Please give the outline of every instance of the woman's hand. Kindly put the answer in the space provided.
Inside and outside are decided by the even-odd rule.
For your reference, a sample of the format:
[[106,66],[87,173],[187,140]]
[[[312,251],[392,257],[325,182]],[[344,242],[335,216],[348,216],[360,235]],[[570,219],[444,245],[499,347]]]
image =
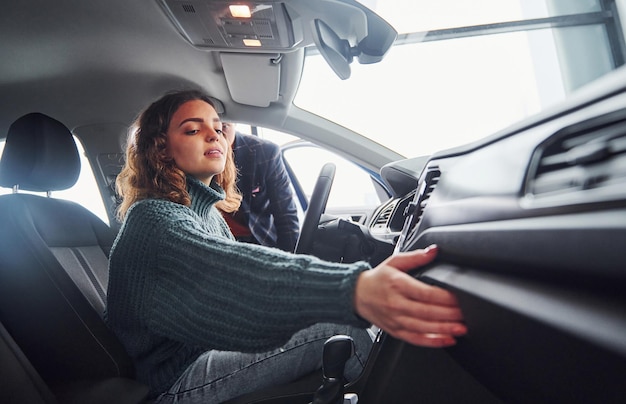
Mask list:
[[437,246],[432,246],[422,250],[396,254],[389,258],[371,270],[363,272],[357,280],[354,299],[355,309],[359,315],[393,336],[412,344],[428,347],[441,347],[454,345],[457,337],[466,334],[468,328],[462,323],[463,317],[457,301],[453,294],[443,289],[424,283],[405,273],[415,268],[431,262],[437,254]]

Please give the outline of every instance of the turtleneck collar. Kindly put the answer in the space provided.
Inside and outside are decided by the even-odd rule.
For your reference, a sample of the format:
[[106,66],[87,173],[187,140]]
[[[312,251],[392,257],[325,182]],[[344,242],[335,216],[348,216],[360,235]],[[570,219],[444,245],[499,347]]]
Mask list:
[[187,176],[187,187],[191,200],[191,209],[202,217],[206,217],[213,205],[217,202],[225,198],[225,191],[213,180],[210,186],[208,186],[196,178],[191,176]]

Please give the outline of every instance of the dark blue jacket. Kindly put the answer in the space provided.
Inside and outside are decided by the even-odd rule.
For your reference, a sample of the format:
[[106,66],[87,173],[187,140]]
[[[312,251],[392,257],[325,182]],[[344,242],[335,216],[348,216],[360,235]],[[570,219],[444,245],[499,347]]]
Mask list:
[[279,146],[274,143],[251,135],[247,135],[236,132],[233,148],[235,155],[235,162],[239,172],[237,183],[239,189],[243,195],[243,200],[237,215],[244,218],[253,236],[259,244],[279,248],[286,251],[294,251],[299,233],[299,222],[290,181],[285,168]]

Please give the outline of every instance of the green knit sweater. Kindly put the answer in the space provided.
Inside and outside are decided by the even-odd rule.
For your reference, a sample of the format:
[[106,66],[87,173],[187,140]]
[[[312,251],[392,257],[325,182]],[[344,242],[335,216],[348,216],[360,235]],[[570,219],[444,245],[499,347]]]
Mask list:
[[353,312],[353,293],[357,276],[369,267],[368,263],[342,264],[326,262],[311,256],[289,254],[280,250],[235,241],[226,223],[213,204],[224,198],[224,191],[216,185],[210,187],[188,176],[188,189],[193,203],[188,207],[165,200],[151,199],[139,201],[130,208],[111,252],[106,320],[134,360],[138,379],[149,385],[154,395],[167,390],[190,364],[203,352],[211,349],[256,352],[266,351],[282,345],[297,331],[319,322],[343,323],[361,327],[369,326]]

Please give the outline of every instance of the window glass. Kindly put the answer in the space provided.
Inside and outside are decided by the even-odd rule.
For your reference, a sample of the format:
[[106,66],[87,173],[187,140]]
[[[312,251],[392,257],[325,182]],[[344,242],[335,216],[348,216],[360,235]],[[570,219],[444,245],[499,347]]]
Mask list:
[[[499,36],[470,38],[396,46],[391,49],[383,62],[372,65],[352,64],[352,77],[348,80],[339,80],[321,57],[307,57],[304,75],[296,100],[299,106],[336,122],[370,138],[407,157],[429,155],[436,151],[477,140],[505,126],[539,110],[539,97],[535,74],[525,33],[515,33]],[[550,94],[554,100],[564,98],[558,66],[553,66],[543,71],[544,78],[555,92]]]
[[[404,157],[417,157],[467,144],[490,135],[561,102],[567,95],[616,68],[605,23],[599,0],[554,1],[550,0],[450,0],[425,2],[409,0],[372,1],[362,1],[378,12],[402,34],[380,63],[362,65],[355,60],[351,65],[350,80],[340,80],[320,55],[313,51],[307,54],[301,82],[294,103],[301,108],[333,121],[393,150]],[[476,28],[477,24],[504,23],[568,15],[567,26],[548,28],[517,26],[495,31],[464,34],[462,28]],[[429,30],[450,30],[444,39],[425,38]],[[597,23],[585,23],[585,16],[592,16]]]
[[[106,223],[109,224],[109,221],[104,204],[102,199],[92,170],[80,141],[74,136],[78,149],[81,162],[81,173],[75,185],[67,190],[53,192],[51,197],[69,200],[82,205],[99,217]],[[12,193],[12,189],[0,187],[0,195]],[[3,139],[0,143],[0,156],[4,148],[5,142]],[[32,193],[33,192],[21,191],[20,192]]]
[[328,162],[334,163],[336,167],[336,172],[328,202],[326,211],[331,213],[371,211],[381,203],[371,176],[366,171],[342,157],[314,145],[304,144],[284,150],[284,157],[297,176],[299,182],[308,200],[310,198],[322,166]]
[[[336,172],[335,177],[325,212],[354,219],[363,218],[380,204],[381,200],[373,179],[367,171],[344,158],[323,148],[304,141],[297,137],[280,131],[238,123],[236,129],[242,133],[255,133],[260,137],[280,145],[284,149],[283,157],[294,173],[307,199],[310,199],[316,181],[323,165],[328,162],[333,162],[336,166]],[[301,204],[297,203],[299,215],[302,220],[304,213]]]

